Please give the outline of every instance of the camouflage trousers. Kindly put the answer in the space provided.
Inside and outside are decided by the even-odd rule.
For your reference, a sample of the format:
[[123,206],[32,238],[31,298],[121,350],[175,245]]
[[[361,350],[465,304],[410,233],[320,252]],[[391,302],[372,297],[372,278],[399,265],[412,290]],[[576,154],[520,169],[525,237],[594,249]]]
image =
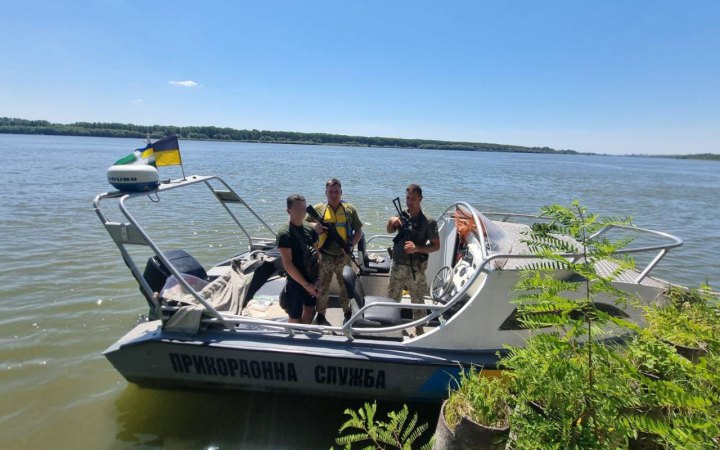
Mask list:
[[[413,271],[411,265],[406,265],[394,263],[391,269],[387,297],[400,301],[403,289],[407,286],[412,303],[420,304],[424,303],[424,297],[428,292],[428,287],[425,273],[427,268],[427,261],[423,261],[415,264],[415,276],[413,279]],[[416,309],[412,312],[415,320],[426,316],[426,310]]]
[[344,267],[350,264],[350,257],[346,254],[336,256],[321,253],[320,258],[319,281],[317,304],[317,312],[324,315],[328,306],[329,292],[329,288],[334,274],[339,287],[339,300],[344,312],[351,311],[349,300],[342,274]]

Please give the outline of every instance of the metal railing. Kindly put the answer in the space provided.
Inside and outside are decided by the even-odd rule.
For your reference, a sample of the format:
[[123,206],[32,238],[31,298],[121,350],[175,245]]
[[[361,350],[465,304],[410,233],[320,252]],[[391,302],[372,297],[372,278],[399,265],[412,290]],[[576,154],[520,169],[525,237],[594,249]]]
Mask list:
[[[204,297],[194,290],[135,219],[126,206],[126,201],[136,198],[202,183],[206,185],[225,209],[245,235],[250,244],[264,238],[253,238],[242,225],[233,212],[227,207],[226,202],[236,202],[242,204],[275,237],[275,232],[255,212],[226,182],[217,176],[193,176],[161,184],[156,190],[149,192],[128,193],[124,192],[115,192],[100,194],[93,199],[93,206],[96,213],[119,249],[124,261],[140,284],[148,299],[152,299],[154,294],[134,260],[126,249],[126,245],[147,245],[176,279],[185,291],[191,294],[196,301],[205,307],[209,314],[217,320],[225,323],[228,327],[232,327],[231,323],[225,321],[225,317],[206,301]],[[122,223],[110,222],[101,209],[100,201],[110,198],[119,198],[119,209],[129,223]],[[225,198],[209,183],[214,179],[224,186],[229,194]],[[155,307],[160,310],[159,304]]]
[[[613,229],[620,229],[641,234],[648,234],[656,238],[666,239],[672,242],[664,244],[632,248],[622,248],[615,252],[616,255],[658,252],[654,257],[640,272],[634,283],[638,284],[642,282],[650,273],[671,249],[684,245],[682,240],[670,234],[658,231],[632,226],[625,225],[609,224],[592,234],[588,239],[592,239],[602,235]],[[532,254],[494,254],[483,260],[479,269],[485,270],[485,266],[494,260],[499,259],[537,259],[539,256]],[[490,212],[480,212],[488,216],[498,216],[502,217],[501,222],[507,222],[507,220],[514,217],[526,219],[549,221],[549,218],[540,216],[523,214]],[[561,253],[556,256],[568,258],[576,260],[585,256],[581,253]]]
[[[537,259],[537,254],[488,254],[488,243],[482,231],[477,233],[483,260],[463,286],[456,291],[444,305],[386,302],[366,304],[357,311],[341,327],[287,323],[220,313],[191,287],[134,218],[125,205],[126,200],[144,196],[148,193],[122,193],[116,192],[97,195],[93,201],[95,211],[120,250],[124,260],[143,289],[151,297],[153,293],[126,249],[126,244],[137,244],[149,246],[186,292],[205,308],[211,317],[201,319],[205,325],[221,324],[226,329],[239,332],[252,331],[256,326],[266,331],[274,329],[289,335],[300,332],[340,333],[352,341],[354,333],[373,334],[389,333],[424,325],[437,318],[443,323],[441,316],[467,297],[467,291],[473,287],[479,276],[490,271],[488,264],[497,259]],[[160,186],[156,192],[160,192],[200,183],[207,185],[248,239],[252,248],[254,242],[267,243],[268,239],[252,237],[225,203],[230,202],[240,203],[274,235],[273,230],[221,178],[214,176],[193,176],[188,179],[178,180]],[[373,308],[412,309],[431,310],[429,315],[406,323],[381,327],[352,327],[356,322],[363,318],[365,312]],[[681,240],[669,234],[636,227],[610,225],[595,234],[594,238],[614,227],[644,233],[671,240],[668,244],[620,250],[616,254],[625,254],[658,251],[657,255],[641,272],[635,282],[640,283],[654,268],[670,249],[683,245]],[[110,223],[100,209],[100,202],[105,198],[120,198],[119,207],[129,224]],[[471,215],[477,231],[483,230],[482,224],[474,208],[466,202],[456,202],[445,210],[441,217],[453,210],[461,207]],[[513,217],[526,219],[543,220],[548,218],[524,214],[487,212],[482,214],[502,217],[502,223]],[[228,189],[227,194],[213,188],[210,184],[210,180],[216,180]],[[375,239],[392,238],[388,235],[376,235],[367,240],[367,246]],[[573,258],[584,256],[576,253],[566,253],[558,256]],[[250,328],[242,329],[243,324]]]
[[[378,334],[389,333],[413,328],[424,325],[441,316],[462,300],[467,300],[467,292],[483,272],[478,269],[471,275],[466,283],[452,295],[448,301],[442,305],[434,305],[410,303],[381,302],[366,304],[357,311],[340,327],[277,322],[268,320],[224,315],[222,322],[226,324],[232,324],[236,327],[240,325],[259,326],[266,328],[277,329],[291,335],[298,331],[309,332],[338,333],[344,335],[350,340],[354,339],[353,333],[372,334]],[[354,328],[353,324],[364,317],[364,313],[373,308],[410,309],[431,310],[432,312],[424,317],[401,324],[381,327],[368,327]],[[457,206],[466,207],[471,214],[478,230],[482,229],[477,215],[469,204],[465,202],[459,202],[452,205],[448,210]],[[219,319],[206,319],[204,323],[209,324],[217,323]],[[481,236],[480,240],[483,248],[485,247],[485,241]],[[393,238],[391,236],[379,235],[378,238],[383,237]]]
[[[399,331],[424,325],[440,317],[446,312],[452,308],[459,302],[467,299],[467,291],[473,286],[480,275],[489,271],[488,265],[493,261],[499,259],[538,259],[536,254],[486,254],[487,244],[483,233],[477,233],[484,259],[461,289],[456,290],[448,302],[442,305],[417,304],[413,303],[379,302],[365,305],[356,312],[341,327],[284,323],[268,320],[224,315],[223,324],[232,324],[234,330],[243,325],[273,329],[291,335],[297,332],[313,332],[341,334],[352,341],[354,333],[371,334],[381,334]],[[395,309],[410,309],[431,310],[431,313],[422,318],[396,325],[376,327],[353,327],[353,324],[364,317],[364,313],[370,309],[379,307]],[[639,283],[646,277],[669,250],[682,245],[682,240],[666,233],[641,228],[616,225],[609,225],[595,233],[592,237],[599,236],[614,227],[642,233],[648,233],[657,237],[671,239],[671,243],[661,245],[619,250],[617,254],[648,252],[658,250],[659,254],[653,260],[641,273],[634,283]],[[458,206],[466,208],[473,218],[477,230],[482,230],[479,217],[467,202],[458,202],[445,209],[443,216]],[[505,221],[511,217],[520,217],[529,219],[548,220],[538,216],[509,213],[502,213]],[[569,258],[578,258],[584,256],[579,253],[565,253],[557,255]],[[217,319],[203,319],[206,325],[219,323]],[[368,243],[375,238],[393,238],[389,235],[379,235],[369,238]],[[481,213],[490,215],[495,213]]]

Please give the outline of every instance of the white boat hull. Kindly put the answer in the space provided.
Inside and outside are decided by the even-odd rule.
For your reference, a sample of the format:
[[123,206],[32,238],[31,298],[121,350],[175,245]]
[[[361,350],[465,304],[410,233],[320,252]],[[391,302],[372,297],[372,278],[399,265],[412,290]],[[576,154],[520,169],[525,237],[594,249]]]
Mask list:
[[219,342],[215,340],[217,336],[163,334],[158,322],[149,322],[138,326],[104,352],[105,356],[128,381],[144,386],[163,387],[236,389],[295,393],[299,394],[413,401],[440,401],[447,396],[448,386],[457,377],[461,368],[480,364],[488,370],[495,369],[496,355],[492,352],[443,352],[435,350],[412,349],[372,341],[347,343],[341,338],[331,343],[324,337],[321,342],[309,336],[275,336],[258,339],[256,333],[228,341],[225,333]]

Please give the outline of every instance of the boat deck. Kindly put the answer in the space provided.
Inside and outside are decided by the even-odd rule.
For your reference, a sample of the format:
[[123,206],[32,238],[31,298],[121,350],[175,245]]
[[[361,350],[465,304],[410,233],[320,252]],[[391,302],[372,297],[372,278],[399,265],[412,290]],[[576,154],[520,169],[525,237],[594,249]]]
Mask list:
[[[529,255],[533,253],[523,241],[528,239],[528,235],[530,228],[527,224],[499,221],[492,221],[499,227],[510,236],[515,243],[511,253],[523,255]],[[524,258],[522,259],[508,259],[506,263],[502,266],[502,270],[521,270],[529,267],[534,264],[540,263],[543,260],[539,258]],[[612,276],[619,266],[617,262],[610,260],[596,262],[596,268],[599,275],[607,277]],[[627,269],[613,276],[614,281],[626,283],[635,283],[641,274],[640,271],[633,269]],[[670,283],[666,281],[649,276],[641,280],[639,284],[650,287],[662,288],[666,288]],[[572,238],[565,236],[561,236],[562,239],[572,244],[579,250],[581,249],[580,244]]]
[[[257,296],[249,301],[242,313],[245,316],[261,319],[283,321],[287,320],[287,313],[280,307],[276,298]],[[326,318],[332,327],[342,327],[344,320],[344,313],[340,305],[337,295],[331,295],[328,307],[326,314]],[[366,337],[371,339],[392,340],[400,341],[411,338],[407,331],[402,330],[400,331],[367,335]],[[354,313],[358,310],[357,304],[352,298],[350,301]],[[400,301],[409,303],[410,299],[405,297]],[[424,327],[426,331],[433,326],[432,322],[430,325]],[[362,337],[362,332],[355,336]],[[313,321],[313,325],[317,325],[317,321]]]

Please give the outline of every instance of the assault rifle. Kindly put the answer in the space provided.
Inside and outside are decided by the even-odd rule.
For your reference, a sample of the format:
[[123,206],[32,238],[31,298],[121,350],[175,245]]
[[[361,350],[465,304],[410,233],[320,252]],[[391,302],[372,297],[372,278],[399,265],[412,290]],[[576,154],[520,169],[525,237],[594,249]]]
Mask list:
[[409,237],[411,230],[410,220],[410,216],[408,212],[402,210],[401,205],[400,199],[401,198],[397,197],[393,200],[393,204],[396,210],[401,221],[401,226],[399,230],[397,235],[393,238],[393,242],[396,244],[401,241],[405,242]]
[[[395,246],[399,245],[403,252],[404,250],[405,242],[409,240],[412,230],[412,226],[410,222],[410,216],[408,212],[402,210],[400,198],[396,197],[393,201],[393,204],[398,214],[398,216],[401,222],[401,226],[398,230],[397,235],[392,239]],[[416,274],[414,264],[414,255],[410,253],[409,257],[413,280],[416,278]]]
[[323,220],[314,207],[309,204],[306,209],[307,214],[327,229],[328,239],[326,243],[331,240],[338,244],[338,245],[344,252],[352,257],[352,240],[349,235],[347,243],[340,235],[337,230],[335,223],[329,223]]

